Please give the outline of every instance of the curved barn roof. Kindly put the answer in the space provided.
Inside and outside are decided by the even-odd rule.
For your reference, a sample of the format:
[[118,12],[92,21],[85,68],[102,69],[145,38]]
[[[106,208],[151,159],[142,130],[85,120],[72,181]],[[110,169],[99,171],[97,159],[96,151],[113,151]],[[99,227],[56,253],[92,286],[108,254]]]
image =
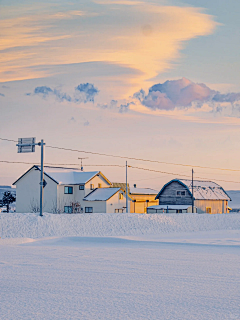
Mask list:
[[[215,182],[209,181],[194,180],[193,183],[193,195],[195,200],[230,200],[231,202],[231,199],[223,188]],[[159,199],[160,196],[167,186],[174,182],[177,182],[182,185],[187,189],[191,196],[192,196],[192,180],[184,179],[173,179],[163,186],[163,187],[156,197],[155,199]]]

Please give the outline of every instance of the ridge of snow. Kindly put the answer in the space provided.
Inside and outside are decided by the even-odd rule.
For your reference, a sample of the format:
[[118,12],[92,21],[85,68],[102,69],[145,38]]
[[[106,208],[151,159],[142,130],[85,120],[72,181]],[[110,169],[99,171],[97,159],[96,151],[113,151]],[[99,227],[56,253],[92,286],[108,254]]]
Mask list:
[[240,230],[240,214],[218,214],[214,215],[204,214],[153,214],[149,215],[143,214],[129,214],[121,213],[109,214],[105,213],[83,214],[56,214],[44,213],[43,217],[33,213],[0,213],[0,235],[1,239],[8,238],[33,238],[33,239],[45,237],[88,236],[130,236],[162,234],[189,232],[228,230]]

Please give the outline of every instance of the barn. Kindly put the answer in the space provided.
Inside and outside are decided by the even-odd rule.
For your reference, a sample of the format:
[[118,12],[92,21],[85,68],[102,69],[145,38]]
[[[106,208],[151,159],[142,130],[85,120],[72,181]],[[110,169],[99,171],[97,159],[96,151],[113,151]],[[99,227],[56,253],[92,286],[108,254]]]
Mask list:
[[[184,179],[174,179],[169,182],[165,184],[156,197],[159,201],[158,211],[161,207],[166,208],[165,213],[169,207],[172,213],[174,205],[174,212],[182,212],[182,206],[190,207],[194,206],[194,212],[203,213],[205,212],[210,214],[221,213],[228,213],[228,201],[231,201],[231,199],[224,189],[216,183],[211,181],[207,181],[193,180],[195,181]],[[154,210],[155,205],[148,208],[149,213]],[[187,211],[189,212],[189,208]]]

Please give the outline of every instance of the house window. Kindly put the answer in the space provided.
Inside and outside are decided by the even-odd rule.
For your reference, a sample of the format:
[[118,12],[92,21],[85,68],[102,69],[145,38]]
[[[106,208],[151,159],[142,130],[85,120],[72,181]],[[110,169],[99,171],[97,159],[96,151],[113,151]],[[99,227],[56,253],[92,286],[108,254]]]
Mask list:
[[84,185],[79,185],[79,190],[84,190]]
[[98,183],[98,188],[101,188],[102,187],[101,183]]
[[178,209],[177,208],[176,213],[182,213],[182,209]]
[[123,194],[121,193],[119,193],[119,200],[122,200],[123,198]]
[[90,189],[93,190],[94,188],[94,184],[90,184]]
[[212,207],[206,207],[206,213],[207,213],[211,214],[212,213],[211,208]]
[[85,207],[85,213],[93,213],[93,207]]
[[73,194],[73,187],[65,186],[64,189],[64,194]]
[[186,195],[186,191],[177,191],[177,196],[185,196]]
[[73,213],[73,209],[72,206],[64,206],[64,213]]

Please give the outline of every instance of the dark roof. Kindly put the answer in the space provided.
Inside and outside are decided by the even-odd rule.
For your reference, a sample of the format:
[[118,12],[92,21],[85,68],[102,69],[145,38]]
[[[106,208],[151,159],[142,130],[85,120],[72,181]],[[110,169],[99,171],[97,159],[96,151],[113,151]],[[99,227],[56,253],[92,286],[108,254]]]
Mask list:
[[[224,189],[219,185],[217,183],[210,181],[198,180],[194,180],[193,183],[193,195],[195,200],[230,200],[231,202],[231,199]],[[188,191],[191,197],[192,197],[192,180],[182,179],[173,179],[163,186],[163,187],[158,194],[155,199],[159,199],[161,195],[165,188],[173,182],[177,182],[185,187]]]

